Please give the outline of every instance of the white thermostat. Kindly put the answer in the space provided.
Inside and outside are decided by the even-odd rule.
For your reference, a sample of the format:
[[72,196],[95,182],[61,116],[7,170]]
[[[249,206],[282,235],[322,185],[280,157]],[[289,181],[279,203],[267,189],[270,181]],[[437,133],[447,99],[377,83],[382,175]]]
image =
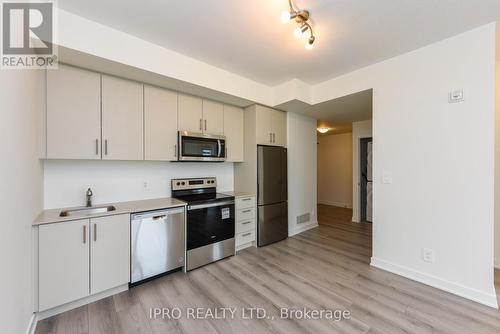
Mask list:
[[449,93],[449,103],[456,103],[464,101],[464,94],[463,90],[456,90]]

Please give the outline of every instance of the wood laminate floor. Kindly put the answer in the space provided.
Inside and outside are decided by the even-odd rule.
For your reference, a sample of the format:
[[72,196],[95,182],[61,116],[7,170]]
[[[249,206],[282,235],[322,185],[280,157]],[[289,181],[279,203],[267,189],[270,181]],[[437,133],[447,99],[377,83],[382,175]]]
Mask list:
[[[258,249],[253,248],[242,251],[235,256],[184,274],[179,272],[136,287],[122,293],[39,322],[36,330],[37,334],[54,333],[74,334],[85,333],[146,333],[150,334],[171,333],[404,333],[500,333],[500,311],[467,300],[456,296],[369,266],[371,251],[371,224],[352,224],[350,210],[320,205],[318,209],[320,226],[278,243]],[[339,320],[281,319],[279,310],[289,308],[300,310],[305,307],[310,310],[330,309],[350,312],[350,319]],[[234,319],[188,319],[187,309],[197,307],[208,308],[222,312],[222,307],[236,307]],[[157,308],[179,308],[183,314],[179,320],[150,318],[150,309]],[[266,319],[245,320],[241,312],[247,309],[247,318],[253,306],[266,310]],[[497,271],[495,280],[500,281],[500,276]]]

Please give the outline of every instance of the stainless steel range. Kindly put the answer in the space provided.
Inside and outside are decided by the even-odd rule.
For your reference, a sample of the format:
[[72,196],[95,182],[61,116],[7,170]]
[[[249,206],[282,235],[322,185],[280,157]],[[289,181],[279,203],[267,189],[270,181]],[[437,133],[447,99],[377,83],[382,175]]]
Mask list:
[[182,200],[188,203],[187,208],[187,253],[186,262],[187,270],[191,270],[207,264],[235,254],[235,200],[233,196],[217,193],[216,188],[216,178],[193,178],[191,179],[175,179],[171,180],[172,190],[172,197]]

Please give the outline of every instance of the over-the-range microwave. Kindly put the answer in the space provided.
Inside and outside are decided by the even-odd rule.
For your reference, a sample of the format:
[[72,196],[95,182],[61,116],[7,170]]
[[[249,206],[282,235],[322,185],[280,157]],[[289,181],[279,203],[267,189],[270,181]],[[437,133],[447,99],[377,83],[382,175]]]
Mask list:
[[226,159],[226,140],[225,136],[207,134],[184,131],[178,131],[178,161],[188,161],[211,162],[224,162]]

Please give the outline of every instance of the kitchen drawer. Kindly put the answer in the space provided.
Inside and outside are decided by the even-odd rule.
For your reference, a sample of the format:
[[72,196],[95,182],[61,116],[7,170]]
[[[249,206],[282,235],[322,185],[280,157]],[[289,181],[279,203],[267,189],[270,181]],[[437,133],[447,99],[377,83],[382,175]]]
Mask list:
[[255,241],[255,231],[246,231],[248,232],[244,232],[237,234],[236,235],[236,247]]
[[236,198],[235,202],[235,206],[236,210],[255,207],[255,197],[253,196],[250,196],[246,197]]
[[253,220],[245,220],[237,222],[236,221],[235,228],[235,232],[236,234],[245,232],[250,231],[254,231],[255,229],[255,220],[251,219]]
[[236,211],[236,222],[237,222],[256,219],[255,218],[255,208],[254,207],[250,208],[242,209]]

